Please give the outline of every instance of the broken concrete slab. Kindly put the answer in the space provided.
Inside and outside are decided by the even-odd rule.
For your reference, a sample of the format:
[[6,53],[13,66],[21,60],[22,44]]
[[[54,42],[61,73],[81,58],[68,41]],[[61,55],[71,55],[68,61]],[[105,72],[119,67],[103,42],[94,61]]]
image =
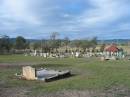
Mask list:
[[[22,74],[21,78],[23,78],[27,80],[38,80],[47,81],[45,82],[55,80],[68,77],[72,74],[71,73],[69,70],[61,71],[53,70],[45,69],[41,68],[43,69],[37,69],[33,68],[30,66],[25,66],[22,68],[22,72],[21,76]],[[17,77],[19,77],[18,75]]]
[[65,78],[71,75],[71,72],[68,70],[62,71],[52,70],[44,69],[40,69],[42,70],[37,70],[36,73],[36,75],[39,80],[50,81],[59,79],[64,78]]

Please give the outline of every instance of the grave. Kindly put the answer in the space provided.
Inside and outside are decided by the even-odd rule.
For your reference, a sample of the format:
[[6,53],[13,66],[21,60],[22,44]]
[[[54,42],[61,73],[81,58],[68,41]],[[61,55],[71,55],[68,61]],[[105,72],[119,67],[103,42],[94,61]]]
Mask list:
[[71,74],[72,73],[68,70],[61,71],[49,69],[43,68],[37,69],[33,68],[30,66],[24,66],[22,69],[22,74],[21,78],[23,79],[30,80],[40,80],[45,81],[45,82],[59,79],[69,77]]

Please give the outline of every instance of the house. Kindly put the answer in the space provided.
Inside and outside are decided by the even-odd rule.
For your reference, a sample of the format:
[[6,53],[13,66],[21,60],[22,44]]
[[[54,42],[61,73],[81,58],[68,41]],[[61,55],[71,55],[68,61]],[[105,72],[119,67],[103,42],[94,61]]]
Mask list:
[[115,59],[124,58],[124,54],[123,49],[119,48],[114,44],[113,44],[106,46],[104,49],[103,56],[104,54],[105,59],[112,59],[110,58]]
[[111,52],[115,53],[120,51],[120,49],[115,45],[113,44],[111,45],[107,47],[106,46],[104,50],[107,52]]

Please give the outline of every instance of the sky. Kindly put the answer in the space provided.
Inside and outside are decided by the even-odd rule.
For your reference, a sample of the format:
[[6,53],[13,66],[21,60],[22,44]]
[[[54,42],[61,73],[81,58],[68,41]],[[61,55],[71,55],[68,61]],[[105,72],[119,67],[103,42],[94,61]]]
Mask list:
[[71,39],[78,39],[96,37],[99,39],[130,39],[130,0],[0,0],[0,35],[7,35],[12,38],[18,36],[22,36],[29,39],[44,39],[49,38],[50,34],[53,32],[58,32],[60,38],[68,37]]

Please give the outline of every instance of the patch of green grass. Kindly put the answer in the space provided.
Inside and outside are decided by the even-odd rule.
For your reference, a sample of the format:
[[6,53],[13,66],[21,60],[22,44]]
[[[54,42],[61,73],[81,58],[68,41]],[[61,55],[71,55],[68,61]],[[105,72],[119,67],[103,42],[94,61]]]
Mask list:
[[[71,70],[73,74],[76,74],[74,76],[64,79],[58,80],[51,82],[46,83],[41,81],[33,81],[19,80],[13,77],[16,72],[20,73],[21,72],[21,68],[19,67],[5,68],[1,68],[0,71],[0,81],[3,81],[3,87],[29,87],[32,95],[33,94],[36,95],[36,94],[41,93],[51,92],[65,90],[79,90],[94,89],[92,90],[101,89],[108,89],[114,86],[123,85],[128,87],[129,89],[130,87],[130,61],[125,60],[109,61],[105,61],[103,62],[95,58],[90,59],[82,58],[76,59],[72,58],[58,59],[57,58],[53,59],[45,59],[41,57],[28,57],[16,55],[12,56],[0,56],[0,62],[34,62],[44,61],[44,64],[32,65],[37,68],[42,67],[49,68],[58,69],[62,70],[67,69]],[[7,57],[7,61],[6,60]]]
[[45,59],[41,57],[36,56],[38,57],[31,56],[17,55],[0,55],[0,63],[4,63],[11,62],[9,63],[18,62],[41,62]]

